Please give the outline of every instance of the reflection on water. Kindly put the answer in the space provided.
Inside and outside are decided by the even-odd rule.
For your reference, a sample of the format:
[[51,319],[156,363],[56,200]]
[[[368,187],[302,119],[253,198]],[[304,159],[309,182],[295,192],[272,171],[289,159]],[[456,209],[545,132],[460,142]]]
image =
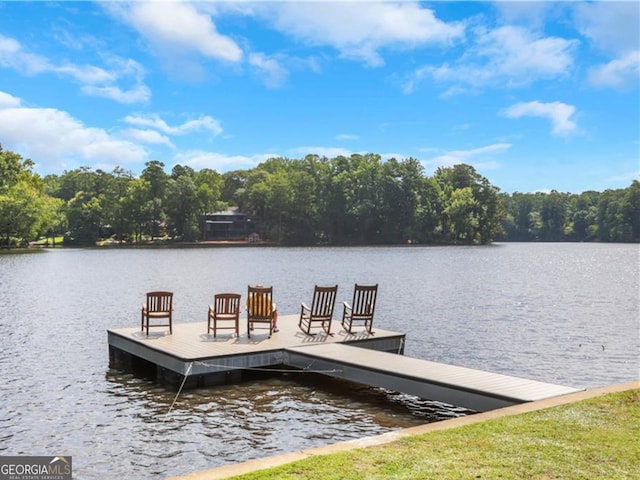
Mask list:
[[206,310],[214,292],[237,291],[245,295],[247,283],[274,285],[274,294],[282,315],[299,313],[300,302],[309,301],[314,285],[339,284],[336,318],[342,301],[350,299],[354,283],[380,283],[375,323],[381,328],[407,333],[406,355],[582,388],[588,388],[637,379],[640,368],[638,328],[639,252],[638,245],[566,244],[509,244],[484,247],[374,248],[236,248],[180,250],[56,250],[34,255],[0,255],[0,455],[72,455],[77,479],[162,478],[233,462],[356,438],[463,414],[459,409],[392,392],[356,386],[308,374],[262,377],[246,383],[180,392],[179,396],[145,381],[108,369],[107,329],[137,325],[145,291],[164,288],[176,292],[175,324],[206,320]]

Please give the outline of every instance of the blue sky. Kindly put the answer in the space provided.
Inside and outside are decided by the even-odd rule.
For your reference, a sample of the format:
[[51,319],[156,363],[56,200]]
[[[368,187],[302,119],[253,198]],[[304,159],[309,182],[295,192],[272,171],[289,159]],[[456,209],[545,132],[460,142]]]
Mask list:
[[504,192],[562,191],[575,192],[627,187],[640,174],[640,7],[638,2],[321,2],[299,1],[263,2],[136,2],[0,2],[0,145],[36,162],[35,171],[43,175],[85,166],[110,171],[118,165],[138,175],[148,160],[162,160],[168,173],[175,164],[226,171],[251,168],[270,157],[302,158],[309,153],[330,157],[371,152],[387,158],[419,158],[429,176],[439,167],[467,162]]

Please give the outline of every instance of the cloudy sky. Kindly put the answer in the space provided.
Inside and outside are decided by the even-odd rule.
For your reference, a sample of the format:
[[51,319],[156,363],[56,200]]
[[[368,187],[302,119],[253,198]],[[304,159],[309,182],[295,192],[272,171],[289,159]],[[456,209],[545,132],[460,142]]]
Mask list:
[[378,2],[354,1],[202,2],[0,2],[0,146],[34,160],[36,173],[60,173],[82,166],[110,171],[118,165],[138,175],[150,159],[164,162],[168,173],[175,164],[226,171],[251,168],[271,156],[301,158],[310,153],[330,157],[370,152],[399,159],[413,157],[420,160],[429,176],[438,167],[467,162],[504,192],[562,191],[577,192],[627,187],[640,173],[640,8],[638,2]]

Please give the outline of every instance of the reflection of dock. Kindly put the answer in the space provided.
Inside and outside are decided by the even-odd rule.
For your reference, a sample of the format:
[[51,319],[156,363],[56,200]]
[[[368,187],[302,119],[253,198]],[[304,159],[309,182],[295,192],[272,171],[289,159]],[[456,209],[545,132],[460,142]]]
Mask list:
[[[322,332],[308,337],[297,328],[298,315],[281,316],[279,322],[280,332],[269,338],[265,330],[256,330],[249,339],[242,327],[239,339],[227,333],[219,334],[217,340],[207,333],[206,322],[186,323],[174,323],[172,336],[162,328],[151,331],[148,337],[137,327],[108,330],[110,367],[148,376],[158,382],[178,386],[197,387],[241,381],[243,370],[284,367],[323,372],[334,377],[398,391],[479,411],[484,411],[576,392],[576,389],[509,376],[411,358],[403,356],[405,335],[376,328],[374,336],[361,331],[348,335],[336,321],[331,328],[335,336],[328,336]],[[240,323],[246,328],[246,321]]]

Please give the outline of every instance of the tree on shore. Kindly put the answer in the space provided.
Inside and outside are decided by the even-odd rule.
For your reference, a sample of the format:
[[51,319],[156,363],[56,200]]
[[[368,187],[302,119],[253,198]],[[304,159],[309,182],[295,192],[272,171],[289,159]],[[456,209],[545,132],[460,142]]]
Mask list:
[[34,164],[30,159],[24,159],[14,152],[4,151],[0,144],[0,245],[5,247],[22,246],[54,228],[57,223],[62,223],[60,216],[61,201],[46,194],[44,181],[37,175],[32,172]]

